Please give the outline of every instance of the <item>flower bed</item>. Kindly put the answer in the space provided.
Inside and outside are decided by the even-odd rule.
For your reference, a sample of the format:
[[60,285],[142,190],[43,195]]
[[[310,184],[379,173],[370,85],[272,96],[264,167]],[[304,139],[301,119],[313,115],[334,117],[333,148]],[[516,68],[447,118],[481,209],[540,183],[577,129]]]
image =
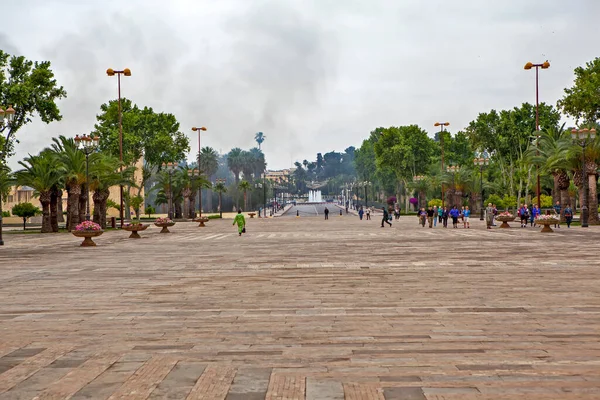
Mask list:
[[103,231],[100,225],[95,223],[92,221],[83,221],[82,223],[78,224],[75,228],[71,233],[75,236],[80,238],[84,238],[83,243],[82,241],[81,246],[85,247],[92,246],[96,246],[95,242],[90,238],[100,236],[103,232]]
[[164,224],[171,223],[174,222],[167,217],[164,218],[160,217],[155,220],[155,224]]
[[75,231],[102,231],[102,229],[100,225],[91,221],[83,221],[75,227]]

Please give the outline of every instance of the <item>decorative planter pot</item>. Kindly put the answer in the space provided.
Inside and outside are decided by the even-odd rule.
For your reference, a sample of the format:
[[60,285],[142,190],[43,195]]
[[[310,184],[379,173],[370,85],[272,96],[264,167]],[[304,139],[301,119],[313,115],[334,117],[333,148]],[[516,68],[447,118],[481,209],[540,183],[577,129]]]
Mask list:
[[544,233],[554,232],[554,230],[549,226],[551,225],[558,224],[560,223],[559,219],[549,219],[541,220],[535,219],[535,224],[539,225],[543,225],[541,232]]
[[170,233],[168,227],[171,227],[175,225],[175,222],[172,222],[168,223],[155,223],[155,226],[160,227],[163,229],[159,232],[162,233]]
[[103,234],[103,231],[71,231],[71,233],[75,236],[80,238],[84,238],[84,239],[80,246],[84,247],[95,246],[96,246],[96,244],[92,239],[93,237],[97,237]]
[[205,227],[205,223],[209,221],[209,218],[203,217],[193,220],[195,221],[193,222],[200,222],[199,227]]
[[510,228],[508,222],[512,222],[517,218],[514,216],[496,216],[496,218],[495,219],[502,222],[500,228]]
[[127,231],[131,232],[131,235],[128,237],[137,239],[141,238],[141,237],[138,232],[146,230],[149,226],[149,224],[132,224],[134,225],[124,226],[123,225],[123,229]]

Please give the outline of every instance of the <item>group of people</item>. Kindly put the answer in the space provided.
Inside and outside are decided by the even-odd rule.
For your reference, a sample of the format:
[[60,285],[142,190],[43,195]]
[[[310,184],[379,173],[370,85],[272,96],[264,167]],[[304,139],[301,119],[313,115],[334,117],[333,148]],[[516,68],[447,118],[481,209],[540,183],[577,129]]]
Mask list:
[[[518,216],[520,220],[522,228],[526,228],[528,224],[532,227],[536,227],[535,219],[541,215],[541,211],[537,205],[533,205],[529,208],[526,204],[521,204],[518,210]],[[552,215],[552,211],[560,221],[561,213],[564,213],[565,220],[569,229],[572,222],[573,216],[573,210],[569,204],[565,205],[564,211],[559,201],[558,201],[553,205],[552,210],[546,210],[546,215]],[[560,223],[555,225],[555,228],[560,228]]]
[[358,214],[361,221],[364,218],[362,217],[366,217],[366,220],[371,220],[371,210],[368,206],[365,211],[362,206],[361,206],[358,212]]
[[460,210],[457,205],[451,208],[434,206],[427,209],[422,208],[418,211],[417,215],[419,219],[419,222],[424,228],[427,222],[430,229],[431,228],[437,226],[438,221],[446,229],[448,225],[448,219],[452,220],[453,228],[458,228],[459,223],[459,219],[465,229],[470,228],[470,221],[471,211],[468,206],[463,206]]

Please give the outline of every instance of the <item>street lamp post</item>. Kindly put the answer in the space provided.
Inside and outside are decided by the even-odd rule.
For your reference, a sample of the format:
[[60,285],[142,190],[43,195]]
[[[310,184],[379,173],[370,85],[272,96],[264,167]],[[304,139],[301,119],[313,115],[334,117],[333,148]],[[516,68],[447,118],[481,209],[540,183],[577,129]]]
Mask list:
[[595,139],[596,133],[595,129],[588,130],[587,128],[578,130],[574,128],[571,132],[572,141],[582,147],[582,168],[583,198],[581,206],[581,228],[588,228],[589,209],[588,206],[588,199],[589,193],[588,181],[586,172],[585,157],[585,151],[586,145]]
[[[534,64],[530,62],[526,63],[524,67],[525,70],[530,70],[535,67],[536,73],[536,135],[539,139],[539,68],[548,69],[550,64],[547,60],[543,63],[539,64]],[[537,177],[537,186],[536,191],[538,207],[541,211],[541,200],[540,196],[541,190],[540,178],[539,169],[539,165],[536,165]],[[539,155],[539,150],[536,150],[536,154]]]
[[486,152],[482,152],[479,157],[474,158],[474,164],[480,168],[480,177],[481,197],[481,201],[480,220],[484,221],[484,199],[483,174],[483,167],[489,163],[489,157]]
[[[125,68],[124,70],[114,70],[110,67],[106,72],[108,76],[112,76],[117,75],[118,79],[118,107],[119,129],[119,145],[120,163],[121,163],[120,170],[122,173],[123,169],[123,144],[122,121],[121,91],[121,75],[127,76],[131,76],[131,72],[129,68]],[[120,186],[120,227],[123,228],[124,219],[123,215],[124,207],[124,188],[122,184]]]
[[168,218],[172,220],[173,218],[173,201],[172,180],[172,176],[173,172],[177,169],[178,163],[168,162],[170,163],[163,163],[162,165],[164,169],[165,167],[169,175],[169,182],[168,205]]
[[[5,110],[0,107],[0,133],[2,133],[8,128],[9,128],[14,118],[15,111],[10,104],[9,107]],[[4,141],[3,147],[0,151],[0,168],[4,168],[5,164],[5,159],[7,151],[7,147],[9,142],[10,136],[13,134],[12,129],[9,129],[9,131]],[[2,196],[0,193],[0,245],[4,245],[2,233],[3,228],[2,205]]]
[[85,134],[81,136],[77,135],[75,136],[74,140],[78,148],[85,154],[86,160],[86,216],[85,214],[86,221],[90,221],[90,208],[89,193],[90,189],[89,180],[89,155],[96,151],[98,147],[100,138],[96,136],[92,138],[90,135],[85,135]]
[[[440,132],[439,136],[441,153],[441,170],[443,173],[444,169],[444,147],[443,136],[444,128],[445,126],[449,126],[449,122],[437,122],[433,125],[436,126],[440,126]],[[445,201],[444,185],[442,182],[441,188],[441,192],[442,208],[444,207]]]
[[[198,160],[197,158],[198,167],[200,171],[202,170],[201,165],[201,131],[205,131],[208,129],[205,127],[192,127],[192,131],[197,131],[198,133]],[[198,189],[199,209],[199,216],[201,219],[202,215],[202,189],[201,184]]]

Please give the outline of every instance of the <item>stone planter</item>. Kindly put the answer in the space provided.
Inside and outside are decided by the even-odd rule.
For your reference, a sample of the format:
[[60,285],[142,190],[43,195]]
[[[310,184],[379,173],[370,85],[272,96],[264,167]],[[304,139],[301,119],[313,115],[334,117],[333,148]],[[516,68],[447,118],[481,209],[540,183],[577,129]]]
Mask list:
[[168,227],[171,227],[175,225],[175,222],[172,222],[168,223],[155,223],[155,226],[160,227],[163,229],[159,232],[162,233],[170,233]]
[[123,230],[125,230],[131,233],[129,237],[129,238],[133,238],[137,239],[141,238],[141,237],[138,232],[146,230],[149,226],[149,224],[134,224],[127,226],[123,226]]
[[84,239],[80,246],[85,247],[96,246],[96,244],[92,239],[93,237],[97,237],[103,234],[103,231],[71,231],[71,233],[75,236],[80,238],[84,238]]
[[543,233],[547,233],[554,232],[554,230],[549,226],[551,225],[558,224],[560,223],[559,219],[548,219],[542,220],[536,219],[535,222],[536,225],[543,225],[543,227],[541,231]]
[[500,228],[510,228],[508,222],[512,222],[517,218],[514,216],[502,216],[499,215],[494,218],[498,221],[502,222]]
[[204,224],[209,221],[209,218],[203,217],[193,220],[195,221],[193,222],[200,222],[199,227],[203,227],[207,226]]

